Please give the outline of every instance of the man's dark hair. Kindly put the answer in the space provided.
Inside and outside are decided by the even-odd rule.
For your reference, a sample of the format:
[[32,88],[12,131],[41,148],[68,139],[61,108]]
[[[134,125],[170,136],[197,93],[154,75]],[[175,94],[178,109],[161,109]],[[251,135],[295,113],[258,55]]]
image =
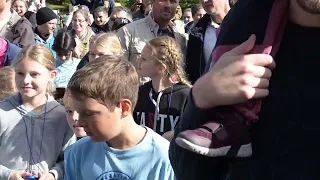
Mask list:
[[122,11],[126,12],[126,17],[124,18],[126,18],[132,22],[132,14],[130,10],[131,9],[125,8],[127,7],[117,6],[119,7],[115,7],[112,12],[113,13],[119,12]]
[[109,8],[107,8],[104,6],[101,6],[97,7],[95,10],[94,8],[93,15],[95,15],[95,13],[103,12],[104,13],[108,16],[108,14]]
[[74,50],[76,46],[76,42],[74,38],[71,34],[70,32],[63,30],[59,32],[56,37],[53,46],[53,50],[54,50],[58,53],[56,54],[66,55]]
[[192,9],[191,8],[187,8],[184,10],[184,14],[186,12],[191,12],[192,14]]
[[191,7],[192,16],[194,16],[197,12],[198,10],[203,8],[200,4],[196,4]]

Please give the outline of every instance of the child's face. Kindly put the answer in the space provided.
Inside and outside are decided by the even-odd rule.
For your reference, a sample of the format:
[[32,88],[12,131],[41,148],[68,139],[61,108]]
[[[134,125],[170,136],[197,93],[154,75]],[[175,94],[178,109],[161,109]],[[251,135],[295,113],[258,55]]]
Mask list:
[[148,77],[153,78],[158,76],[161,75],[161,65],[156,61],[152,55],[152,52],[150,48],[146,46],[145,46],[142,51],[141,55],[138,60],[138,65],[137,72],[140,77]]
[[46,89],[49,82],[54,80],[56,76],[56,72],[48,70],[45,66],[34,60],[27,58],[15,65],[15,80],[16,86],[22,96],[28,97],[31,98],[36,96],[40,94],[44,94],[46,93]]
[[79,115],[73,108],[72,105],[72,97],[71,99],[70,95],[65,94],[63,101],[65,106],[66,114],[67,112],[66,118],[67,116],[67,121],[70,127],[73,131],[77,137],[82,137],[86,136],[86,132],[84,131],[83,127],[80,127],[78,123]]
[[88,136],[90,136],[91,140],[97,142],[103,142],[111,140],[119,136],[122,130],[123,124],[121,118],[122,114],[121,113],[121,108],[117,107],[111,112],[106,106],[91,98],[84,98],[80,100],[73,99],[73,106],[79,114],[79,123],[84,129]]
[[108,49],[105,48],[97,44],[91,44],[89,48],[89,61],[92,61],[97,58],[104,55],[110,54],[109,52],[108,54]]

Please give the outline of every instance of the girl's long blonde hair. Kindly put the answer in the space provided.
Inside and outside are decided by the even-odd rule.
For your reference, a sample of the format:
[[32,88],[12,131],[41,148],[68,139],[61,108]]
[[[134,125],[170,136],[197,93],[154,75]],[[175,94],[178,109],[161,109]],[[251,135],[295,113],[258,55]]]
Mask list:
[[[13,65],[14,66],[21,62],[27,58],[34,60],[46,67],[49,71],[51,71],[55,70],[55,59],[53,53],[48,48],[41,44],[32,44],[25,46],[20,52]],[[47,89],[46,92],[51,95],[53,95],[52,94],[54,90],[54,82],[52,81],[48,81]]]
[[184,65],[182,53],[180,47],[173,38],[172,38],[168,36],[162,36],[153,39],[149,41],[146,45],[146,46],[150,48],[152,52],[152,54],[158,62],[164,64],[166,67],[166,71],[165,71],[163,76],[169,77],[172,78],[176,78],[176,80],[190,87],[192,86],[190,82],[187,80],[186,75],[184,69]]

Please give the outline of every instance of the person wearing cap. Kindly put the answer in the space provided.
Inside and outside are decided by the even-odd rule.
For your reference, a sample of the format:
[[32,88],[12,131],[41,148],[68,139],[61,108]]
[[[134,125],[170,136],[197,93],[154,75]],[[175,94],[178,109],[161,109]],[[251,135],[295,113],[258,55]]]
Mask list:
[[131,21],[129,19],[125,18],[116,18],[113,22],[113,24],[111,30],[111,31],[115,31],[115,32],[119,30],[119,29],[127,24],[131,23]]
[[21,47],[34,43],[34,37],[31,23],[24,17],[19,16],[17,12],[12,9],[11,8],[12,1],[10,0],[6,0],[1,3],[0,4],[0,37],[7,39],[8,41],[17,45]]
[[[56,54],[52,47],[55,39],[53,34],[56,27],[58,17],[53,11],[53,10],[47,7],[42,7],[44,8],[41,8],[37,11],[36,16],[38,26],[34,29],[35,42],[38,43],[45,45],[48,48],[52,51],[55,57],[56,57]],[[56,63],[57,68],[60,64],[61,66],[61,62],[57,60]]]

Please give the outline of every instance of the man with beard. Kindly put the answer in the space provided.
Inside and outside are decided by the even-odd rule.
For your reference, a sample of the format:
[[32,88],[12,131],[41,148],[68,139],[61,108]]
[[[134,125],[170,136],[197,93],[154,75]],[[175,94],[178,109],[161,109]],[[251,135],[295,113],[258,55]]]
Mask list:
[[176,9],[179,3],[179,0],[151,0],[152,6],[152,11],[146,18],[138,20],[126,25],[120,29],[117,33],[121,44],[124,51],[124,59],[127,59],[137,67],[137,60],[146,42],[158,36],[166,35],[176,39],[182,49],[182,52],[185,52],[186,48],[186,38],[182,34],[178,33],[176,29],[171,21],[176,13]]
[[[320,159],[320,146],[317,146],[318,136],[320,132],[320,122],[318,118],[318,108],[320,85],[316,83],[320,74],[318,68],[320,56],[318,49],[320,40],[320,0],[248,0],[237,2],[223,21],[216,46],[213,55],[213,60],[218,60],[209,72],[199,79],[194,85],[189,97],[188,103],[175,133],[175,138],[184,131],[191,129],[189,135],[195,134],[199,136],[195,143],[208,142],[216,143],[212,139],[224,141],[225,145],[229,143],[225,141],[232,136],[239,141],[247,132],[239,131],[239,127],[234,127],[231,133],[225,130],[230,124],[227,124],[216,131],[214,124],[219,110],[223,109],[227,117],[235,112],[234,105],[239,103],[260,102],[263,97],[261,111],[259,104],[255,104],[256,111],[240,115],[243,119],[251,115],[259,115],[258,121],[253,123],[250,129],[250,135],[253,152],[251,156],[246,158],[222,157],[207,157],[184,149],[175,144],[175,140],[171,141],[170,154],[171,162],[178,180],[208,179],[219,180],[283,180],[301,179],[316,180],[320,178],[320,172],[318,168]],[[238,148],[231,148],[235,145],[240,147],[242,142],[228,141],[232,142],[227,150],[229,155],[236,155]],[[239,119],[229,119],[231,125]],[[209,121],[208,126],[198,128],[203,124]],[[225,120],[220,116],[220,123]],[[239,135],[238,139],[232,135]]]

